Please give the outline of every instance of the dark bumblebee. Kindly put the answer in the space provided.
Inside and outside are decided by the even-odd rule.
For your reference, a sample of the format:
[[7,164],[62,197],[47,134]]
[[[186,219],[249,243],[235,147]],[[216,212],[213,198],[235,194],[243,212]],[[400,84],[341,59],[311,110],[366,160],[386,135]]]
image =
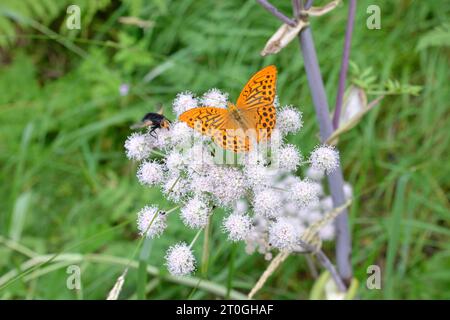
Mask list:
[[131,129],[147,128],[150,128],[149,133],[151,136],[155,137],[153,132],[157,129],[163,128],[168,129],[170,125],[171,122],[162,114],[162,109],[160,112],[156,113],[151,113],[153,112],[148,113],[142,118],[141,122],[138,123],[132,126],[131,125]]

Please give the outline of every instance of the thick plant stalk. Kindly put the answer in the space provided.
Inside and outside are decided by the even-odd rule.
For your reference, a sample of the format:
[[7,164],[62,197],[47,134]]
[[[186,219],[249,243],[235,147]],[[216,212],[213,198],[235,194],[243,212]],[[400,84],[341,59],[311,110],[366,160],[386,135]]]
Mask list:
[[323,267],[328,271],[335,282],[336,285],[339,291],[344,292],[346,291],[346,286],[343,281],[342,279],[337,272],[334,266],[322,250],[318,250],[311,245],[306,242],[299,240],[301,246],[305,249],[315,254],[318,260]]
[[[299,35],[300,44],[307,76],[317,117],[319,123],[321,139],[324,143],[333,132],[333,128],[329,114],[329,108],[323,82],[321,75],[311,31],[307,26]],[[348,222],[348,213],[347,210],[337,217],[335,223],[337,232],[336,239],[336,261],[339,273],[347,285],[350,283],[352,276],[352,269],[350,260],[351,254],[351,241]],[[345,198],[343,188],[344,183],[341,166],[327,177],[333,202],[335,207],[342,206],[345,202]],[[307,5],[312,5],[311,0]]]
[[293,27],[295,27],[297,23],[293,20],[289,18],[279,11],[276,7],[271,4],[266,0],[257,0],[257,2],[276,17],[285,23]]
[[[334,131],[332,122],[329,113],[329,107],[321,75],[311,31],[307,25],[299,34],[299,38],[306,72],[320,129],[321,142],[325,143]],[[337,232],[336,239],[336,261],[339,274],[347,286],[350,284],[352,278],[351,255],[351,240],[348,221],[348,214],[347,209],[337,217],[335,223]],[[328,175],[328,182],[335,209],[345,204],[345,198],[343,188],[344,182],[341,165],[332,173]],[[282,14],[272,5],[266,0],[256,0],[276,17],[285,23],[289,23],[290,19]],[[311,8],[314,0],[306,0],[305,2],[300,0],[293,0],[293,9],[295,18],[300,17],[299,9],[307,10]],[[344,65],[340,68],[345,70],[342,82],[345,84],[346,69],[349,67]],[[348,64],[349,49],[346,55],[344,51],[345,60]],[[349,13],[354,15],[354,8],[350,8]],[[351,35],[352,27],[347,33]],[[346,42],[350,40],[350,36],[348,36]],[[349,17],[351,20],[355,17]]]
[[345,89],[347,73],[349,62],[350,50],[356,9],[356,0],[349,0],[349,7],[345,38],[344,47],[339,78],[339,82],[335,109],[333,117],[333,126],[335,130],[339,128],[339,122],[342,108]]

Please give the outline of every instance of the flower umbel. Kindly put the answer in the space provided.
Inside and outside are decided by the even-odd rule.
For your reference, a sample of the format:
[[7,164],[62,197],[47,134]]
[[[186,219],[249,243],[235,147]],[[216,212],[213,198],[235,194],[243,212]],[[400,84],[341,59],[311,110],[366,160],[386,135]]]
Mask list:
[[215,88],[208,90],[202,97],[201,100],[201,105],[203,106],[207,106],[221,108],[226,108],[227,106],[228,98],[228,94],[227,93],[223,93],[219,90]]
[[137,219],[137,225],[139,232],[141,236],[145,236],[149,238],[153,238],[158,237],[163,233],[167,226],[166,222],[166,218],[165,214],[158,213],[158,208],[154,206],[146,206],[139,211]]
[[294,224],[286,218],[280,219],[269,227],[269,241],[270,245],[274,247],[279,249],[283,249],[292,250],[297,245],[297,241],[301,233],[296,229],[295,224]]
[[259,214],[268,218],[274,218],[280,215],[280,213],[282,206],[282,198],[277,190],[269,189],[265,189],[256,193],[254,197],[253,204],[255,214]]
[[181,115],[184,112],[190,109],[195,108],[198,106],[198,101],[191,92],[187,91],[178,94],[173,102],[173,109],[177,116]]
[[211,209],[205,201],[201,199],[197,196],[189,200],[183,208],[181,208],[181,213],[180,213],[183,223],[190,228],[197,229],[205,227],[208,222],[208,219],[211,212]]
[[304,181],[299,180],[291,185],[290,194],[291,200],[297,203],[299,207],[304,208],[318,201],[318,191],[314,184],[307,179],[303,180]]
[[279,167],[288,171],[296,171],[301,161],[302,160],[301,155],[298,150],[295,146],[290,144],[286,144],[286,145],[280,148],[277,155]]
[[339,165],[339,155],[336,149],[333,146],[323,145],[318,147],[311,153],[310,157],[311,167],[314,169],[323,171],[329,173],[333,172]]
[[232,241],[239,241],[244,240],[250,231],[251,227],[251,219],[248,215],[236,213],[233,213],[224,219],[223,224],[223,229],[228,235],[228,239]]
[[135,133],[128,137],[125,143],[126,154],[128,158],[132,160],[136,160],[140,161],[148,157],[152,149],[151,137],[145,134]]
[[139,181],[142,185],[151,186],[159,183],[162,182],[163,178],[163,166],[160,164],[156,162],[152,161],[146,161],[141,164],[138,170],[137,176]]
[[285,135],[289,133],[294,133],[298,131],[302,128],[303,124],[302,119],[302,114],[298,110],[291,106],[286,106],[280,110],[280,111],[277,115],[277,126],[281,132],[281,133]]
[[181,242],[169,248],[166,254],[166,265],[170,273],[175,276],[185,276],[193,273],[196,267],[196,261],[192,251],[190,247],[184,242]]

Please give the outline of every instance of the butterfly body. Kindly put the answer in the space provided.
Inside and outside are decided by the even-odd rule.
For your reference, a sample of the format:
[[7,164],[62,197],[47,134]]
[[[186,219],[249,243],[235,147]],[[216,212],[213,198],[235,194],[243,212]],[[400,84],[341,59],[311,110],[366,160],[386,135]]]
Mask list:
[[241,126],[241,128],[245,129],[249,129],[249,127],[248,123],[246,123],[245,119],[239,110],[234,104],[230,103],[228,105],[229,116]]
[[276,114],[274,105],[273,105],[276,93],[276,70],[275,66],[269,66],[254,74],[244,87],[238,99],[236,104],[228,103],[228,109],[209,107],[207,106],[190,109],[179,116],[179,120],[187,123],[187,125],[205,135],[212,137],[213,141],[224,148],[236,152],[246,152],[250,150],[255,143],[269,139],[276,122]]

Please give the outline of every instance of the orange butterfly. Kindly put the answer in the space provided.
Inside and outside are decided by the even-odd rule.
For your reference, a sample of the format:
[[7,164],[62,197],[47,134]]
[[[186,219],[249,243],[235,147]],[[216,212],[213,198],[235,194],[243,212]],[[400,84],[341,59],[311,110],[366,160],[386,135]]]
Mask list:
[[244,87],[237,101],[236,105],[228,102],[228,109],[218,108],[205,106],[191,109],[185,112],[179,116],[179,120],[185,122],[190,127],[198,131],[207,136],[211,136],[214,142],[226,149],[236,152],[245,152],[250,150],[254,141],[258,142],[269,139],[276,122],[276,113],[274,105],[273,106],[276,93],[276,87],[277,71],[275,66],[271,65],[262,69],[255,74],[251,78]]

